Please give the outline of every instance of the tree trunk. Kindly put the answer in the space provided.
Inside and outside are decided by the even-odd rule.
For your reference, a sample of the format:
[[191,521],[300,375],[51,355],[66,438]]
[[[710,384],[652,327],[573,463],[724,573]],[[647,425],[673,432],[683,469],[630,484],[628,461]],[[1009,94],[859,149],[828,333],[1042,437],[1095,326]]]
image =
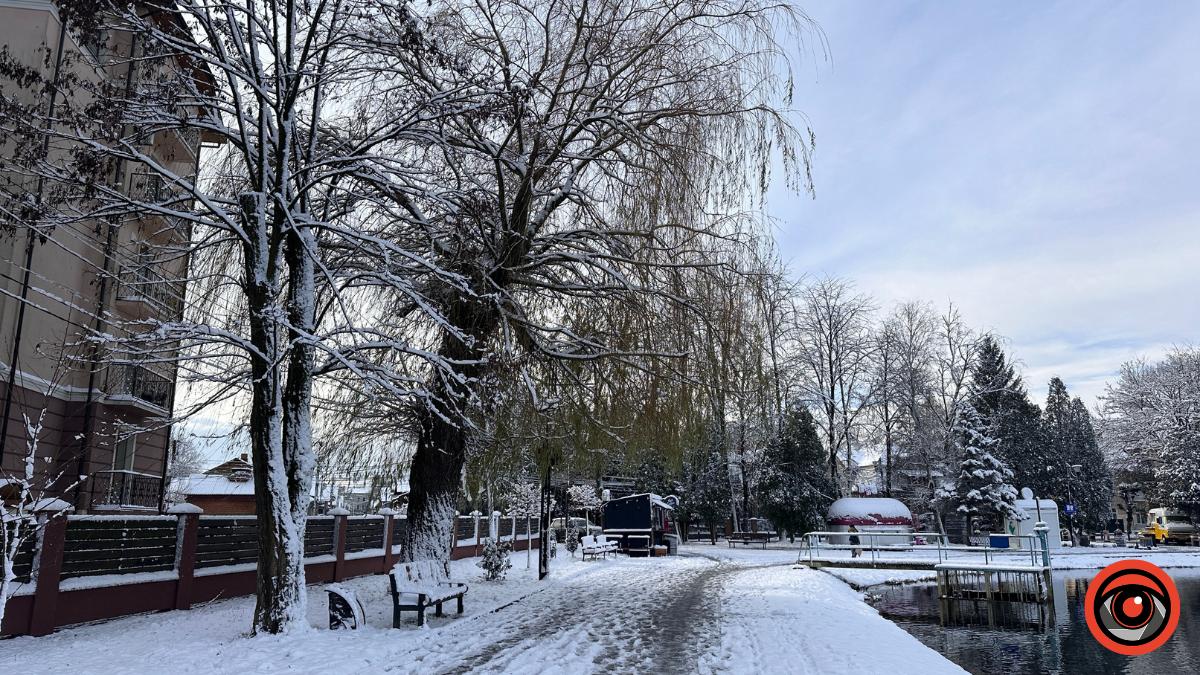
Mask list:
[[[252,632],[279,633],[294,629],[307,629],[303,542],[312,466],[309,412],[312,355],[310,346],[294,348],[288,353],[289,373],[286,390],[281,385],[277,284],[271,264],[273,248],[268,231],[265,194],[248,192],[240,197],[246,224],[247,241],[243,246],[246,277],[244,283],[250,319],[252,393],[250,427],[258,534],[256,601]],[[312,263],[306,251],[298,250],[300,236],[293,234],[287,255],[289,266],[289,320],[296,322],[293,331],[312,328]]]
[[410,489],[408,511],[409,528],[405,535],[402,556],[405,561],[436,560],[449,563],[455,528],[454,515],[466,454],[466,440],[464,430],[446,420],[458,418],[427,407],[419,412],[419,435],[410,473]]

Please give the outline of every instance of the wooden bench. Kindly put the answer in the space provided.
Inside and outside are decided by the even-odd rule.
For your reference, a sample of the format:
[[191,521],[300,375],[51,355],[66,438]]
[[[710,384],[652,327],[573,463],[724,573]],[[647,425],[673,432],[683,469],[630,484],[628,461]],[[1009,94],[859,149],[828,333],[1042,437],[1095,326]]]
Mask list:
[[769,532],[735,532],[732,536],[727,539],[729,548],[733,548],[735,544],[751,545],[752,544],[761,544],[764,550],[770,538]]
[[[391,595],[393,600],[393,628],[399,628],[401,611],[417,611],[417,626],[424,626],[424,610],[432,605],[436,607],[435,616],[442,616],[442,603],[451,599],[457,599],[457,614],[463,613],[463,597],[468,589],[467,584],[448,579],[444,573],[442,563],[435,561],[427,561],[404,562],[398,563],[389,574]],[[401,601],[401,595],[416,596],[416,603],[406,603]]]
[[594,536],[582,536],[581,543],[582,556],[585,560],[589,555],[594,557],[603,555],[606,558],[608,552],[616,553],[619,545],[615,542],[609,542],[604,535]]

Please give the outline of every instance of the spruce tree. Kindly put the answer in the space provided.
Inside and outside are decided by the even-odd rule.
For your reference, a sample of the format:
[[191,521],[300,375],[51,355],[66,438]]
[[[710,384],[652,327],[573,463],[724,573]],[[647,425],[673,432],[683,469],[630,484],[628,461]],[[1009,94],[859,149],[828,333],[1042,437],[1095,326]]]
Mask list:
[[760,491],[764,514],[780,532],[787,530],[793,542],[796,534],[822,529],[828,507],[836,493],[836,487],[824,470],[826,457],[811,414],[806,408],[789,413],[784,427],[769,443],[764,454],[764,468]]
[[1090,415],[1080,398],[1071,399],[1066,387],[1060,378],[1055,377],[1050,381],[1046,407],[1043,417],[1043,431],[1046,440],[1045,450],[1039,463],[1046,466],[1041,476],[1046,486],[1044,494],[1064,505],[1069,502],[1075,504],[1076,514],[1065,519],[1074,540],[1084,528],[1098,528],[1105,523],[1111,511],[1112,478],[1100,451]]
[[1049,494],[1053,481],[1047,481],[1045,457],[1046,450],[1040,408],[1029,399],[1028,392],[1014,365],[1008,360],[998,341],[988,334],[981,341],[972,377],[972,402],[993,437],[998,441],[993,452],[1013,473],[1012,483],[1016,488],[1029,487],[1039,496]]
[[1071,443],[1068,450],[1068,461],[1074,466],[1079,466],[1080,470],[1071,474],[1070,495],[1076,506],[1075,520],[1078,525],[1095,531],[1104,528],[1111,515],[1113,491],[1112,476],[1100,449],[1090,413],[1080,398],[1076,397],[1072,400],[1071,413]]
[[972,405],[966,404],[961,414],[958,432],[958,442],[961,459],[957,478],[953,491],[953,499],[958,502],[957,511],[968,518],[968,522],[974,518],[979,518],[991,524],[997,516],[1024,520],[1026,514],[1014,505],[1018,495],[1016,488],[1012,485],[1013,473],[995,453],[999,441],[993,437],[987,425]]

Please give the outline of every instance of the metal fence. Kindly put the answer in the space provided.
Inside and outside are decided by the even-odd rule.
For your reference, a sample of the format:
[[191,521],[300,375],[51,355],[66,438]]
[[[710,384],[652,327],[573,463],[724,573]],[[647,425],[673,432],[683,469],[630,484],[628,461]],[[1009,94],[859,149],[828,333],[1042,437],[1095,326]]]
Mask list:
[[118,573],[168,571],[173,569],[178,527],[176,518],[171,516],[131,517],[83,517],[68,520],[63,551],[61,577],[65,579],[75,577]]

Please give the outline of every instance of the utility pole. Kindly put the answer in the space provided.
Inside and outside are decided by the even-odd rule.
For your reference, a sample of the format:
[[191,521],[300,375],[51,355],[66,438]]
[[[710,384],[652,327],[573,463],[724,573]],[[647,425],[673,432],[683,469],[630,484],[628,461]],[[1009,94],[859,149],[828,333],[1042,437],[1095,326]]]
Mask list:
[[549,526],[552,494],[550,484],[554,460],[550,459],[547,465],[542,488],[540,515],[540,528],[539,537],[540,541],[539,554],[539,567],[538,580],[543,580],[549,574]]

